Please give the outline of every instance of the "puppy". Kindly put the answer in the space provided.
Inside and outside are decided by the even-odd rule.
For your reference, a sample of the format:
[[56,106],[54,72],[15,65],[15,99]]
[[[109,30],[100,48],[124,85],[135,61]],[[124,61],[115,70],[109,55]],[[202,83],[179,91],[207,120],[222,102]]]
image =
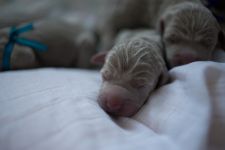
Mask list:
[[171,68],[177,66],[200,60],[211,60],[213,50],[219,45],[224,49],[224,34],[221,29],[217,21],[211,12],[202,4],[200,0],[142,0],[138,1],[134,0],[120,0],[115,3],[116,7],[112,7],[111,12],[102,23],[101,30],[100,34],[102,38],[102,43],[100,47],[102,51],[109,50],[113,44],[116,34],[121,30],[127,28],[138,28],[144,26],[158,30],[161,35],[165,50],[166,50],[167,59],[168,63]]
[[213,53],[218,47],[224,48],[224,35],[216,19],[208,9],[201,5],[189,2],[185,2],[168,7],[161,16],[158,22],[159,24],[159,30],[161,34],[163,43],[164,43],[168,63],[171,68],[177,66],[187,64],[195,61],[199,61],[212,60]]
[[[22,69],[40,67],[76,67],[87,68],[91,67],[90,60],[91,57],[95,52],[97,42],[96,37],[94,31],[88,29],[81,23],[71,23],[61,19],[53,19],[50,18],[46,19],[42,19],[34,23],[34,30],[27,32],[19,34],[19,38],[23,38],[36,41],[46,46],[47,50],[43,52],[39,52],[31,47],[22,45],[15,43],[10,60],[11,69]],[[0,31],[0,70],[4,69],[2,66],[4,51],[5,53],[5,47],[9,40],[9,28],[5,28]]]
[[99,95],[99,103],[102,108],[107,112],[114,115],[123,116],[129,116],[133,115],[137,112],[147,99],[150,93],[158,86],[162,85],[166,83],[168,78],[166,65],[163,58],[162,45],[160,41],[160,36],[156,32],[147,30],[139,30],[135,31],[124,31],[118,35],[116,42],[114,46],[108,53],[106,57],[104,65],[101,71],[103,81]]

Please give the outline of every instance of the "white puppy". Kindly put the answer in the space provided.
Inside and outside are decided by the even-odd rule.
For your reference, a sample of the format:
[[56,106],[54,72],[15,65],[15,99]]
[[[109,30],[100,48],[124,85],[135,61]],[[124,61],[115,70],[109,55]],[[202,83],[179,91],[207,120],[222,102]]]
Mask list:
[[140,30],[136,31],[125,31],[119,34],[117,38],[116,43],[112,49],[108,54],[105,61],[104,65],[101,71],[103,81],[101,89],[99,95],[99,103],[103,108],[103,109],[111,114],[122,116],[130,116],[136,113],[144,103],[147,99],[149,95],[157,86],[165,84],[168,78],[167,73],[167,69],[163,58],[162,45],[160,41],[160,35],[153,31],[145,30]]

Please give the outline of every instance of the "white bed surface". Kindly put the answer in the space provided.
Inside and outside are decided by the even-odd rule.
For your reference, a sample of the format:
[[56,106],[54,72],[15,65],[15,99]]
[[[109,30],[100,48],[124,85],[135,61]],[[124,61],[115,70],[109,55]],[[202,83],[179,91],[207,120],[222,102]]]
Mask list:
[[96,101],[101,82],[99,71],[93,71],[61,69],[41,69],[0,73],[0,149],[3,150],[140,150],[204,150],[208,149],[225,150],[225,63],[201,62],[197,62],[184,66],[175,68],[169,72],[173,80],[170,84],[164,86],[154,92],[141,110],[136,115],[131,118],[112,118],[103,111],[98,105]]

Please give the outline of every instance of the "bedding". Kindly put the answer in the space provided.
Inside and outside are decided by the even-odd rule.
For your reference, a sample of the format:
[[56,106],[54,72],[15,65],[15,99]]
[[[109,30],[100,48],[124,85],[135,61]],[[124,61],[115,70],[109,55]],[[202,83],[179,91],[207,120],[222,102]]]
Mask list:
[[171,77],[171,82],[159,88],[153,92],[146,103],[137,114],[129,118],[123,117],[112,117],[105,113],[97,104],[97,97],[101,82],[99,71],[93,71],[74,69],[59,69],[51,68],[17,71],[12,71],[0,73],[0,149],[5,150],[116,150],[204,150],[225,150],[225,64],[212,62],[196,62],[183,66],[174,68],[169,72]]

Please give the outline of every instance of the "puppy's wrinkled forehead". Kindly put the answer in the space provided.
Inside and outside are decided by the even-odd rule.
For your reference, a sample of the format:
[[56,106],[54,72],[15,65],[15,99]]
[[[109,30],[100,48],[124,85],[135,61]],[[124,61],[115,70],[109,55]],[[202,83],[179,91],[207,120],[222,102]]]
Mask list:
[[152,65],[156,59],[158,59],[156,55],[152,55],[153,51],[153,49],[158,50],[159,46],[156,44],[152,42],[148,42],[142,39],[135,39],[137,40],[132,40],[128,42],[124,42],[116,45],[107,56],[106,61],[101,72],[102,72],[103,76],[106,75],[109,80],[117,81],[122,82],[128,82],[132,81],[147,82],[150,80],[149,78],[154,71],[157,68]]
[[219,32],[219,28],[218,24],[216,20],[210,11],[206,8],[200,5],[194,4],[187,4],[185,7],[185,5],[179,8],[174,8],[174,12],[169,15],[173,15],[173,17],[170,17],[171,19],[166,26],[169,28],[165,29],[168,31],[165,36],[166,38],[173,37],[175,41],[176,40],[179,41],[179,39],[190,40],[197,42],[199,42],[213,46],[215,42],[216,44],[218,34]]

